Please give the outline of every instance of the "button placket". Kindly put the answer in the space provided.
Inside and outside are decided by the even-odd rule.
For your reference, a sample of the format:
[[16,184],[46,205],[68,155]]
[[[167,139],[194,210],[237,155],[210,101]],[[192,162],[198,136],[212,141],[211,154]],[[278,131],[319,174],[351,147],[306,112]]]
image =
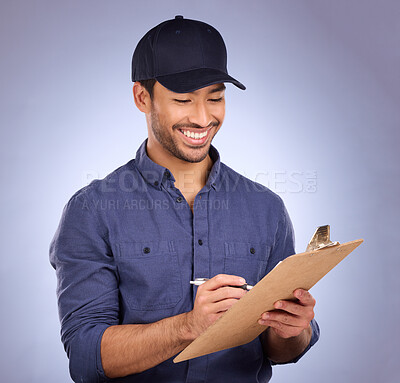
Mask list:
[[[194,238],[193,249],[193,276],[206,278],[211,277],[210,272],[210,258],[209,249],[207,245],[208,231],[208,207],[207,203],[195,203],[193,209],[193,234]],[[208,361],[208,358],[197,358],[189,361],[187,382],[196,382],[205,381]],[[193,294],[193,303],[194,305],[195,294]],[[200,199],[201,195],[195,197]],[[207,198],[205,194],[203,200]]]
[[[211,277],[210,274],[210,258],[209,249],[207,241],[208,235],[208,207],[207,203],[195,203],[193,209],[193,233],[194,237],[193,260],[193,275],[200,277],[207,278]],[[195,198],[200,200],[200,194]]]

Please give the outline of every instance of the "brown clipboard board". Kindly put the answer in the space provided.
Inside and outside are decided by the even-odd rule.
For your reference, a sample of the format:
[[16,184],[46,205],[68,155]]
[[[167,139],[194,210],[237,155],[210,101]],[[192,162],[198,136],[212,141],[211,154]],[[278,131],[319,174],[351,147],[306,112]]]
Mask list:
[[358,246],[364,241],[360,239],[339,245],[293,255],[282,261],[261,280],[255,286],[212,325],[173,359],[174,363],[176,363],[248,343],[252,341],[265,330],[265,326],[259,325],[258,321],[262,313],[274,309],[273,304],[277,301],[283,299],[287,300],[294,299],[293,291],[299,288],[308,290],[313,286]]

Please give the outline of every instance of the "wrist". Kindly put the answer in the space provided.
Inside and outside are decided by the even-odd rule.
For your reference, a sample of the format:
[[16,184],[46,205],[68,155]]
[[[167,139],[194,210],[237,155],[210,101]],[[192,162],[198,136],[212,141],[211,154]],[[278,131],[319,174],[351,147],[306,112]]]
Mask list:
[[191,342],[198,337],[194,330],[193,319],[192,317],[193,315],[192,311],[183,314],[182,315],[182,319],[180,327],[180,335],[182,340],[186,342],[188,341]]

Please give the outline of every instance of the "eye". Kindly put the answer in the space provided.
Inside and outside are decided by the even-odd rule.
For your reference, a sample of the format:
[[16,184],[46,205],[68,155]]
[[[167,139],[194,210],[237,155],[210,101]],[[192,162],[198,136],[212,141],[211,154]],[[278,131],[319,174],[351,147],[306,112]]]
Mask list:
[[221,97],[217,99],[210,99],[211,102],[221,102],[223,99],[223,97]]
[[190,100],[186,100],[174,99],[175,102],[182,103],[182,104],[190,102]]

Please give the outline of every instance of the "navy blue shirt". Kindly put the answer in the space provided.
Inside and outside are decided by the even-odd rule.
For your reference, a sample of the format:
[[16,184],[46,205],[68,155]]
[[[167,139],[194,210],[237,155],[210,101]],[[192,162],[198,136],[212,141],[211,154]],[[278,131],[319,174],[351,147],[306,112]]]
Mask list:
[[[196,196],[192,211],[182,194],[174,185],[175,179],[168,169],[153,162],[146,154],[146,139],[137,151],[136,158],[101,180],[96,180],[73,196],[64,209],[61,221],[50,248],[50,260],[57,273],[58,284],[57,291],[62,340],[70,362],[70,372],[74,382],[223,382],[267,382],[272,374],[271,363],[264,355],[259,337],[248,344],[176,364],[170,359],[144,372],[119,379],[107,379],[102,368],[100,349],[101,336],[108,326],[121,324],[146,324],[192,310],[195,297],[195,288],[188,282],[198,277],[212,277],[220,273],[240,275],[250,284],[255,284],[281,260],[294,253],[294,237],[291,223],[281,198],[265,187],[246,178],[220,162],[218,151],[212,145],[209,152],[213,165],[205,185]],[[311,342],[306,351],[317,341],[319,334],[318,324],[313,319],[311,323],[313,331]]]

